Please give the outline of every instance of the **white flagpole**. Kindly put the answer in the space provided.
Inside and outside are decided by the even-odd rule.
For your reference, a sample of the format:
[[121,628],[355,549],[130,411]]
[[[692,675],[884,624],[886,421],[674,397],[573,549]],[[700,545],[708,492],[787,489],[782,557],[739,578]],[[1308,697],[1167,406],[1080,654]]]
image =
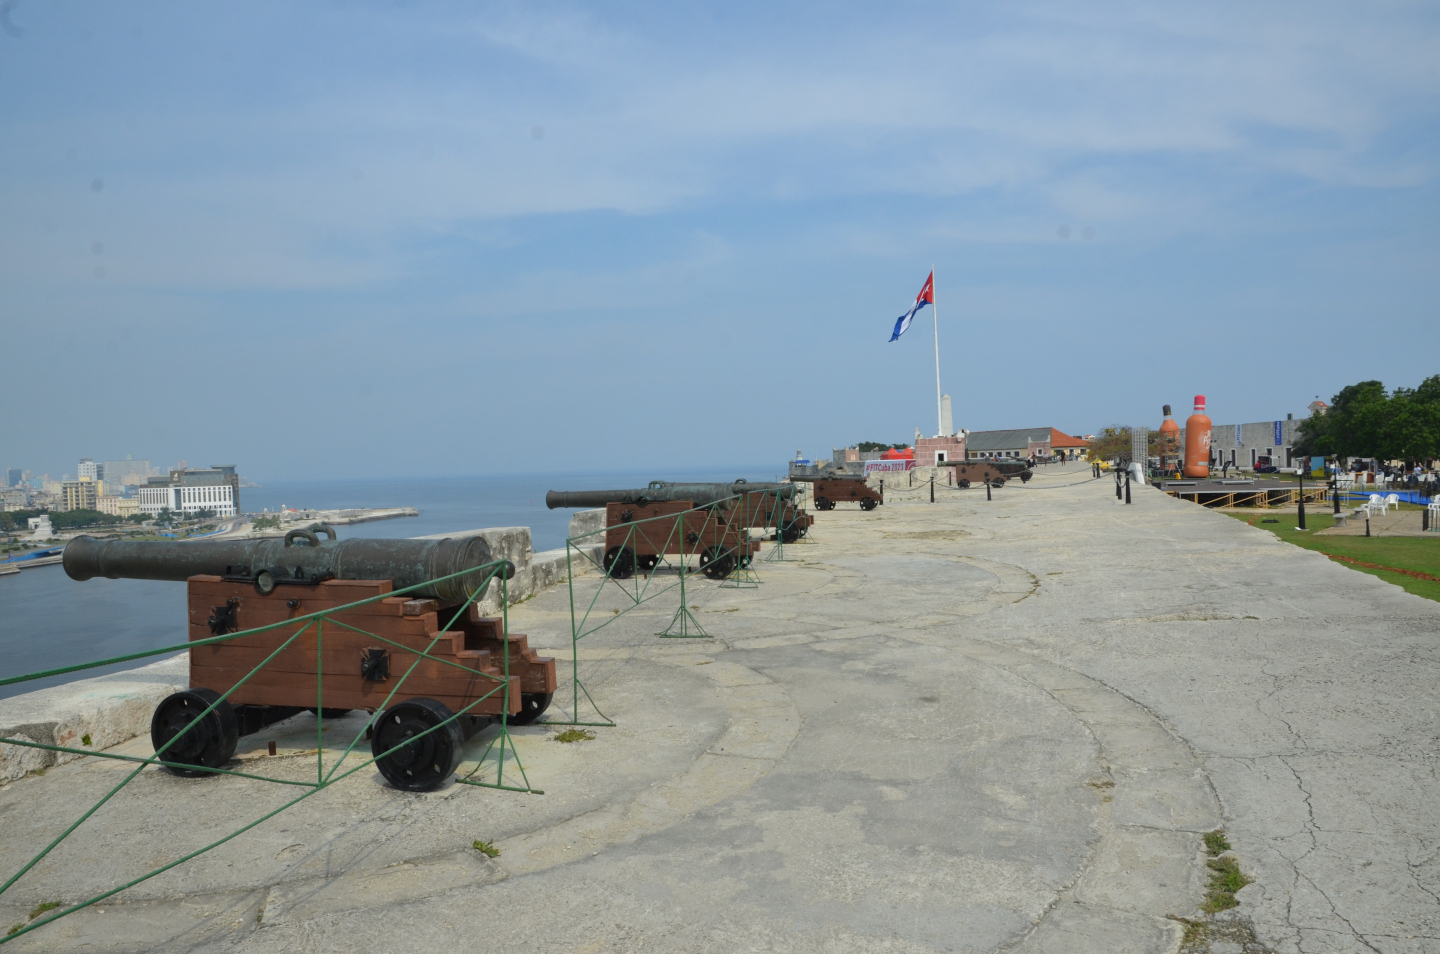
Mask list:
[[[938,343],[938,301],[933,301],[932,306],[934,325],[935,358],[937,389],[937,436],[943,436],[943,420]],[[934,267],[932,262],[931,284],[932,298],[937,298],[934,292]]]

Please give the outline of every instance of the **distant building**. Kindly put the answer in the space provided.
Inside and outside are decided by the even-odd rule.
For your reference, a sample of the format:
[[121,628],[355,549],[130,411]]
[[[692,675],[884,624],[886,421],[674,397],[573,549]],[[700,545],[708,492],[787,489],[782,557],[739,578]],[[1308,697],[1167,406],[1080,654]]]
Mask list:
[[2,500],[6,511],[29,509],[31,500],[31,491],[22,485],[7,489],[0,493],[0,500]]
[[1040,428],[986,431],[970,431],[967,438],[967,453],[969,459],[1003,458],[1026,459],[1033,457],[1062,457],[1074,459],[1083,454],[1089,443],[1082,438],[1074,437],[1051,427]]
[[235,474],[236,465],[217,465],[204,469],[172,469],[167,476],[150,478],[138,491],[139,512],[154,516],[166,510],[176,513],[192,514],[204,510],[210,510],[220,517],[233,517],[239,514],[239,477]]
[[[1211,425],[1211,466],[1221,468],[1227,463],[1234,469],[1253,469],[1261,456],[1269,458],[1272,465],[1278,467],[1293,467],[1293,444],[1297,441],[1300,422],[1287,415],[1287,419],[1252,423]],[[1185,428],[1180,430],[1180,443],[1184,446]]]
[[23,478],[23,473],[21,469],[17,468],[11,468],[6,471],[6,475],[5,487],[10,488],[18,486],[21,482]]
[[139,499],[107,495],[98,498],[96,509],[105,514],[126,518],[139,512]]
[[43,514],[39,516],[28,518],[28,527],[33,532],[35,540],[48,539],[54,537],[54,531],[48,514]]
[[83,509],[94,510],[98,509],[98,500],[101,495],[101,482],[91,476],[75,480],[61,482],[62,511],[71,511]]
[[98,463],[91,459],[86,458],[79,461],[77,475],[78,479],[83,480],[99,481],[103,480],[105,476],[103,464]]
[[1329,405],[1325,402],[1317,398],[1317,399],[1307,406],[1312,416],[1317,414],[1322,415],[1328,411]]
[[931,438],[917,438],[914,448],[915,467],[927,467],[942,466],[948,461],[964,460],[966,456],[967,436],[966,432],[962,431],[956,434]]
[[125,460],[113,460],[104,462],[104,476],[107,483],[117,487],[138,486],[145,483],[153,474],[149,460],[135,460],[128,456]]

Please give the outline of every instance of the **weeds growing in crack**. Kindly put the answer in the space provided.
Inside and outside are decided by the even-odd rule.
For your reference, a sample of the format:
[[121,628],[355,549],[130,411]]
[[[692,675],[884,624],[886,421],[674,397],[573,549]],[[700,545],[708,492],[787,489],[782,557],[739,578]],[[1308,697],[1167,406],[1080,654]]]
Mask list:
[[554,741],[562,743],[571,743],[596,739],[595,733],[580,729],[569,729],[556,734],[553,738]]
[[1234,894],[1252,881],[1240,871],[1238,861],[1231,856],[1208,860],[1207,865],[1212,871],[1208,894],[1202,909],[1209,913],[1214,913],[1235,907],[1239,904]]
[[1206,900],[1201,909],[1211,914],[1239,906],[1234,894],[1253,880],[1241,873],[1237,858],[1222,856],[1232,850],[1223,828],[1204,834],[1203,839],[1210,858],[1206,863],[1211,872]]
[[1196,946],[1205,940],[1208,935],[1208,924],[1201,920],[1185,918],[1174,915],[1166,915],[1169,919],[1179,923],[1183,926],[1182,950]]

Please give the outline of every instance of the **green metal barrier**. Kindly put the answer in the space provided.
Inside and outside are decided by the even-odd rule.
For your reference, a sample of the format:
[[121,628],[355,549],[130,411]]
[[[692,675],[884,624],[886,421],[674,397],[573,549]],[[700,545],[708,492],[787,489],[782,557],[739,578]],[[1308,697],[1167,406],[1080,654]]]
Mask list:
[[[678,549],[677,578],[666,586],[655,585],[655,571],[638,574],[627,579],[616,578],[603,562],[592,557],[585,549],[598,538],[603,555],[608,527],[567,538],[567,583],[569,595],[572,637],[572,703],[569,721],[552,720],[551,724],[609,727],[616,725],[600,708],[581,679],[579,667],[579,645],[581,640],[596,633],[635,608],[678,589],[679,605],[669,624],[656,635],[665,638],[710,638],[693,614],[687,602],[688,561],[696,553],[688,551],[684,529],[688,515],[704,514],[704,528],[717,519],[715,507],[698,507],[681,512],[634,521],[628,524],[623,547],[631,547],[644,525],[670,526],[660,549],[662,560],[669,562],[665,556],[673,547]],[[587,564],[602,572],[600,583],[586,605],[578,609],[574,580],[578,556],[582,568]],[[591,623],[597,604],[608,584],[618,587],[630,602],[625,608]],[[583,698],[601,721],[585,721],[580,718],[580,704]],[[749,535],[746,529],[742,542],[748,551]],[[730,497],[719,503],[732,502],[740,498]]]
[[[115,895],[189,861],[233,839],[317,793],[355,774],[417,739],[444,728],[498,692],[508,689],[510,676],[509,651],[504,652],[504,677],[482,674],[443,657],[431,655],[439,635],[422,652],[335,619],[336,614],[481,571],[487,574],[439,633],[447,632],[498,575],[506,634],[508,630],[508,588],[502,570],[506,561],[497,561],[337,607],[253,629],[0,680],[0,685],[10,685],[219,643],[298,624],[304,624],[252,670],[195,718],[202,721],[227,697],[268,665],[277,655],[313,631],[318,658],[321,649],[326,621],[416,654],[416,658],[328,771],[325,766],[323,677],[317,670],[316,691],[317,737],[317,766],[315,782],[304,782],[224,769],[208,769],[186,764],[182,767],[189,771],[237,777],[305,788],[302,794],[219,839],[110,890],[14,928],[0,939],[0,946]],[[459,712],[381,753],[340,771],[423,658],[440,662],[495,682],[495,686]],[[0,743],[137,763],[137,767],[2,884],[0,897],[148,767],[177,765],[163,759],[166,750],[184,736],[180,732],[148,758],[121,755],[36,743],[26,739],[0,738]],[[499,730],[471,771],[457,783],[542,795],[544,791],[531,787],[508,729],[508,706],[501,706]],[[472,778],[484,767],[492,752],[496,755],[494,782]],[[505,763],[508,753],[520,775],[521,785],[505,784]]]

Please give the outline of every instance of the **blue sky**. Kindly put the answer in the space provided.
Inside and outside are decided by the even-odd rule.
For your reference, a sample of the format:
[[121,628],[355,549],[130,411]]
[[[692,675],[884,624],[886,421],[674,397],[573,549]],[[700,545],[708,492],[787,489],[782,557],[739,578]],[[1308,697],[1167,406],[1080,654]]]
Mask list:
[[1166,402],[1183,418],[1195,393],[1207,393],[1215,421],[1275,419],[1359,379],[1409,385],[1440,371],[1439,8],[1426,4],[592,4],[294,4],[21,3],[0,20],[0,316],[12,398],[0,424],[0,464],[71,473],[77,457],[234,462],[252,477],[391,476],[758,464],[867,439],[901,441],[936,430],[930,312],[897,344],[888,331],[935,264],[942,380],[961,428],[1052,425],[1078,433],[1120,422],[1156,424]]

